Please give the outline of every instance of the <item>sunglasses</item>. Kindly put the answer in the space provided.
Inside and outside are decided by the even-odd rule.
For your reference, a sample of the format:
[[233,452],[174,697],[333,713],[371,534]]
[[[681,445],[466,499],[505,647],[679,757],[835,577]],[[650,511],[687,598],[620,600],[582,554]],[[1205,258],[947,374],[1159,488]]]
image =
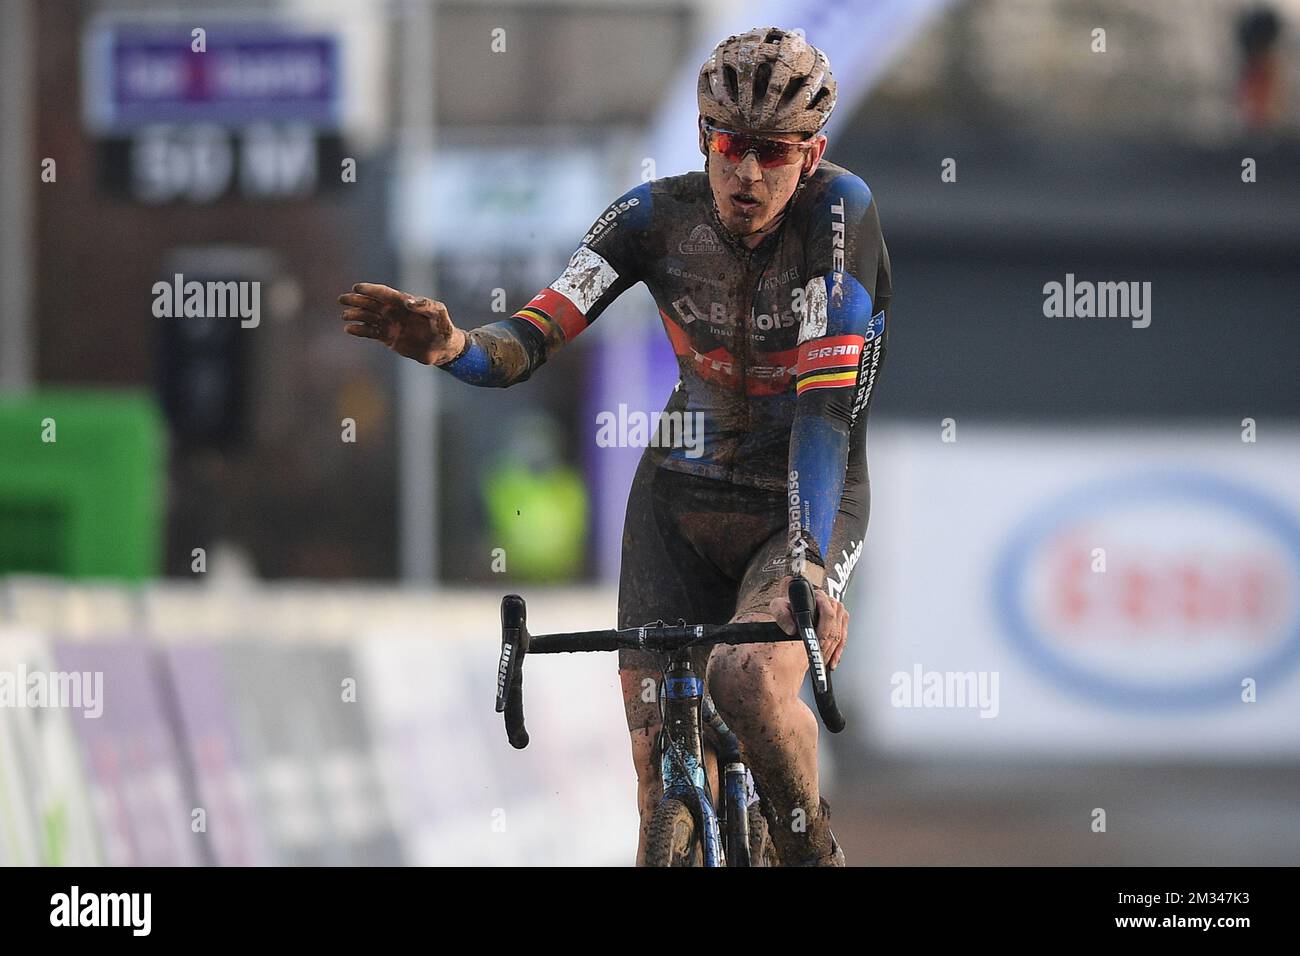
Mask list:
[[713,127],[705,125],[708,147],[722,155],[730,164],[739,165],[748,153],[754,152],[760,168],[768,169],[801,162],[805,153],[812,145],[811,141],[791,142],[775,140]]

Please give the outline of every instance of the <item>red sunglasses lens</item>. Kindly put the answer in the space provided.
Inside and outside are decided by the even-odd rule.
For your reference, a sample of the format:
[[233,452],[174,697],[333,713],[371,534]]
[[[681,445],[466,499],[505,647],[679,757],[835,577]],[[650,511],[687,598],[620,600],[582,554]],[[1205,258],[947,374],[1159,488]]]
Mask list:
[[796,162],[800,148],[799,144],[790,143],[733,133],[725,131],[714,130],[711,135],[712,147],[732,164],[739,164],[750,151],[755,152],[757,160],[761,168],[772,168]]

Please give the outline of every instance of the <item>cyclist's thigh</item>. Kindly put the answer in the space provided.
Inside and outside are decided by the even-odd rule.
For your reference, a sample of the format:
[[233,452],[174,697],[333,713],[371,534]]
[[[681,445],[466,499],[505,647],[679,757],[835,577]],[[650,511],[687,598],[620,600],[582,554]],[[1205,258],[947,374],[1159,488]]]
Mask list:
[[[798,694],[807,665],[803,644],[795,642],[771,642],[717,646],[711,658],[707,677],[710,693],[725,719],[747,748],[764,746],[762,741],[770,738],[767,728],[780,727],[769,720],[771,706],[782,706],[789,698]],[[745,572],[731,621],[770,621],[769,603],[782,593],[781,582],[789,574],[788,533],[782,528],[772,534],[754,554]]]
[[[736,599],[736,583],[700,552],[687,530],[708,508],[716,507],[714,482],[656,467],[647,457],[642,459],[630,492],[624,528],[619,591],[618,627],[635,627],[661,619],[673,623],[684,617],[688,623],[724,623],[729,619]],[[656,686],[662,670],[660,654],[622,649],[618,657],[629,730],[639,730],[660,724]],[[707,647],[693,654],[696,666],[703,674],[708,655]]]
[[737,600],[732,620],[736,620],[759,611],[766,612],[770,601],[781,593],[780,585],[782,580],[790,574],[788,532],[783,528],[771,536],[754,555],[746,569],[739,588]]

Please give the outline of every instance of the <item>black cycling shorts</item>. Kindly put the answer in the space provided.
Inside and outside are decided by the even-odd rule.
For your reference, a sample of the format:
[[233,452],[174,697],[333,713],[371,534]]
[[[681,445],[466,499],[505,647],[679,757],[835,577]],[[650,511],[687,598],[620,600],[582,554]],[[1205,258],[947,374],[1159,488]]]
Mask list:
[[[680,618],[689,624],[723,624],[745,611],[766,610],[789,571],[788,512],[785,492],[759,489],[661,468],[649,454],[642,457],[630,491],[624,526],[618,604],[618,627],[627,628],[662,620],[675,624]],[[851,569],[850,556],[861,553],[869,509],[869,486],[863,457],[861,467],[851,461],[827,557],[828,576],[843,586]],[[658,677],[661,662],[652,652],[621,650],[619,669],[640,671]],[[658,722],[657,705],[647,705],[645,714],[634,714],[630,703],[627,716],[630,730]]]

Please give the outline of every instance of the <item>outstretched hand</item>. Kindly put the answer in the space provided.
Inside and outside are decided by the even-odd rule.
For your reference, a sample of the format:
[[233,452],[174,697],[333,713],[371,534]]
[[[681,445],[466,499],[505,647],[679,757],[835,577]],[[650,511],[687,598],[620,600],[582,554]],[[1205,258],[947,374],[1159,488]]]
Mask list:
[[398,354],[428,365],[444,364],[459,355],[465,345],[465,333],[452,324],[447,309],[443,303],[423,297],[412,296],[384,285],[371,283],[359,283],[337,300],[346,308],[341,317],[347,333],[360,337],[376,339]]

